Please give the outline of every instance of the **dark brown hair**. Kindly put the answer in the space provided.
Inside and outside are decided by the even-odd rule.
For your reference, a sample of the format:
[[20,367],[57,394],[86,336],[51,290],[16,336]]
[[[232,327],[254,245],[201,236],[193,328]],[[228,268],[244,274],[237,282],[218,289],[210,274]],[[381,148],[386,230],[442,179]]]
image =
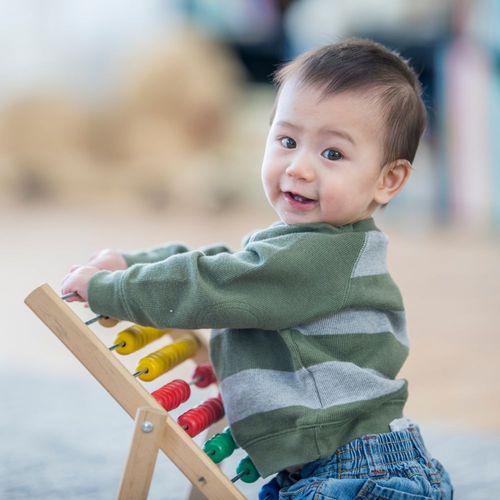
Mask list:
[[349,39],[342,42],[328,45],[306,52],[282,67],[274,74],[274,80],[279,89],[289,80],[296,79],[299,84],[316,86],[322,89],[324,97],[346,91],[360,91],[373,90],[374,96],[383,111],[386,124],[386,129],[383,154],[383,164],[399,159],[406,159],[411,163],[414,159],[417,148],[426,124],[426,110],[421,96],[422,90],[417,76],[407,61],[398,54],[375,42],[363,39]]

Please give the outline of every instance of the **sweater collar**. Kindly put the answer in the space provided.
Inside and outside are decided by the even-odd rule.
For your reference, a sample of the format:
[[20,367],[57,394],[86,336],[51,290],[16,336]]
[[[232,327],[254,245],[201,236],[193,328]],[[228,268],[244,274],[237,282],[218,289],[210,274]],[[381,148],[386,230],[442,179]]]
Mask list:
[[366,219],[342,226],[336,226],[324,222],[310,223],[287,224],[281,221],[276,222],[266,229],[258,231],[252,235],[248,242],[262,240],[271,237],[281,236],[289,234],[300,233],[313,233],[336,234],[356,232],[379,231],[372,217]]

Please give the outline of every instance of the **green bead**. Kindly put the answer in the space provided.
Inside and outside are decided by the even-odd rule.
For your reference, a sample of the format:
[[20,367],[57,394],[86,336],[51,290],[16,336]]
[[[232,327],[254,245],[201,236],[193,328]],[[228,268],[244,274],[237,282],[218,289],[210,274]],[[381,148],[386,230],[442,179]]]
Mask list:
[[236,471],[238,475],[242,481],[248,483],[252,483],[258,480],[260,475],[251,460],[248,456],[241,460],[238,466]]
[[228,427],[223,433],[219,433],[206,442],[202,450],[211,458],[214,463],[219,463],[226,458],[229,457],[238,446],[236,444],[233,439]]

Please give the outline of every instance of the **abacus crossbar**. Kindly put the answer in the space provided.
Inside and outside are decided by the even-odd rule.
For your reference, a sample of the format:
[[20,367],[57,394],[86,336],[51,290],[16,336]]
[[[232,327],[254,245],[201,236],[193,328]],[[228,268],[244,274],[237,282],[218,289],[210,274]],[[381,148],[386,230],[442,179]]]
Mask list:
[[160,405],[114,356],[104,344],[94,334],[90,329],[48,284],[44,284],[31,292],[24,301],[39,318],[63,343],[131,417],[135,418],[138,408],[148,407],[163,412],[165,420],[164,430],[159,437],[159,447],[174,463],[199,491],[209,499],[233,499],[244,500],[244,496],[211,460],[192,440],[180,426],[176,423]]

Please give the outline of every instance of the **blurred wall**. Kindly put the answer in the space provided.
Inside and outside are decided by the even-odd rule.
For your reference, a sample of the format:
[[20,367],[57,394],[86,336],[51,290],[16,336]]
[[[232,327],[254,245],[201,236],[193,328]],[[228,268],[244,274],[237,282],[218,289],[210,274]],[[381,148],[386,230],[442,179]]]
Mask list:
[[[422,79],[429,115],[429,127],[416,159],[414,176],[407,190],[386,211],[389,218],[410,213],[423,224],[449,223],[484,230],[500,226],[500,177],[497,159],[500,81],[499,3],[492,0],[450,0],[411,2],[400,0],[365,0],[353,2],[330,0],[186,0],[145,2],[29,0],[14,3],[3,0],[0,41],[0,190],[4,199],[22,203],[47,201],[64,203],[71,199],[123,199],[158,210],[173,202],[190,207],[219,210],[235,205],[248,206],[260,190],[258,172],[274,90],[270,84],[272,73],[282,62],[307,49],[348,36],[364,36],[380,41],[409,58]],[[238,178],[248,179],[244,189]]]

